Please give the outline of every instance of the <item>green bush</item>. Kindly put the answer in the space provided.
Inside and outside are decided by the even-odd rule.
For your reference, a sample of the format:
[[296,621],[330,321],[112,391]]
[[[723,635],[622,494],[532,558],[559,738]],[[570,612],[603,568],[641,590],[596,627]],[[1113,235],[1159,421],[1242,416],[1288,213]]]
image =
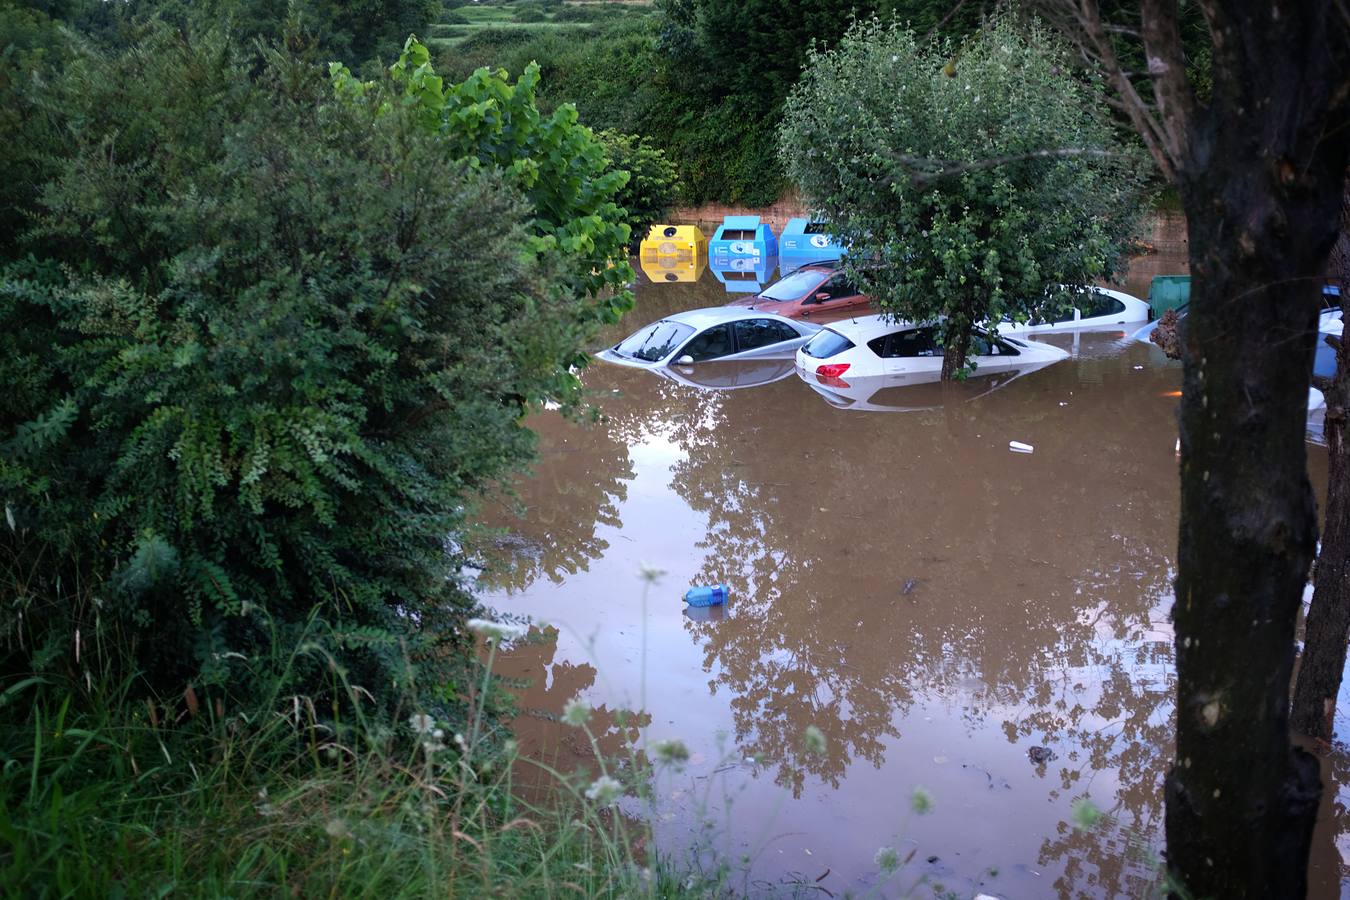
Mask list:
[[524,24],[539,23],[547,21],[548,17],[544,10],[538,5],[523,5],[516,8],[513,13],[512,17],[515,22]]
[[500,66],[513,73],[535,61],[541,68],[541,106],[574,103],[583,119],[594,127],[642,136],[653,148],[660,149],[678,169],[678,199],[686,204],[718,200],[755,205],[769,205],[781,196],[784,181],[772,125],[779,113],[775,101],[745,90],[743,83],[727,83],[713,74],[673,60],[657,48],[658,31],[655,18],[633,16],[607,25],[589,37],[552,32],[524,38],[518,28],[510,40],[488,40],[482,32],[442,56],[441,65],[458,78],[481,66]]
[[639,136],[604,130],[597,135],[614,167],[630,172],[630,179],[615,200],[627,211],[626,223],[630,226],[630,243],[639,243],[652,223],[659,221],[674,204],[678,189],[677,170],[664,153]]
[[504,49],[528,44],[538,36],[538,30],[522,28],[484,27],[473,30],[455,45],[454,54],[470,54],[485,50],[490,52],[490,56],[467,70],[458,69],[453,72],[466,74],[481,66],[497,66],[496,56]]
[[[624,295],[589,296],[628,272],[605,263],[628,236],[609,197],[625,180],[616,174],[560,186],[531,154],[550,149],[603,168],[603,152],[572,114],[539,120],[530,93],[488,78],[449,93],[459,99],[490,91],[514,110],[518,143],[494,139],[491,127],[465,113],[444,130],[427,126],[428,107],[404,102],[415,91],[428,98],[431,75],[406,66],[401,81],[332,85],[312,63],[277,50],[246,58],[224,36],[156,28],[135,48],[106,58],[87,48],[33,101],[64,140],[45,149],[57,169],[33,208],[17,258],[0,274],[0,448],[0,567],[9,600],[0,612],[0,675],[30,672],[140,674],[149,690],[181,694],[185,686],[245,703],[255,686],[243,669],[277,642],[291,646],[316,617],[335,664],[382,706],[391,707],[415,677],[453,714],[468,657],[462,621],[474,602],[460,586],[453,542],[467,498],[529,457],[533,440],[519,420],[534,401],[574,399],[577,381],[568,371],[595,325],[624,307]],[[326,684],[325,663],[295,671],[296,688]],[[550,217],[591,228],[552,226]]]

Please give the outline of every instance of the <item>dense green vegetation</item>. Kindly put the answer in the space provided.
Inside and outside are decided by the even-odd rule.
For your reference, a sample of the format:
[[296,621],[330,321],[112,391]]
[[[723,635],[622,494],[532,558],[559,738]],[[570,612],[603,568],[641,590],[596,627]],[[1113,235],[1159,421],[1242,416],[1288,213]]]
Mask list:
[[[878,0],[871,2],[792,3],[781,0],[661,0],[652,6],[614,12],[599,4],[552,4],[548,27],[500,27],[523,6],[519,3],[479,4],[453,9],[447,16],[474,16],[472,29],[461,25],[434,33],[457,35],[457,40],[440,45],[441,66],[460,78],[484,64],[520,73],[532,60],[542,67],[541,103],[574,102],[586,123],[643,136],[677,165],[682,202],[720,201],[755,206],[773,203],[787,187],[777,149],[776,129],[787,92],[797,79],[812,42],[826,47],[836,42],[856,16],[902,17],[922,32],[962,35],[977,25],[985,6],[965,3],[953,12],[950,4],[920,0]],[[560,22],[592,14],[590,27],[563,29]]]
[[850,267],[882,307],[911,322],[942,318],[945,348],[944,378],[963,369],[971,326],[1050,313],[1070,303],[1071,289],[1114,274],[1137,217],[1143,160],[1117,141],[1109,119],[1096,107],[1091,87],[1070,72],[1067,51],[1042,30],[1003,17],[990,20],[962,44],[923,42],[909,29],[872,23],[855,26],[835,50],[817,55],[789,100],[781,131],[783,159],[792,179],[852,249]]
[[[330,66],[332,44],[293,15],[275,42],[262,30],[177,16],[81,18],[78,10],[0,7],[0,109],[7,137],[0,152],[0,377],[10,388],[0,400],[0,581],[7,601],[0,610],[0,891],[36,895],[160,894],[186,884],[205,894],[436,893],[449,883],[469,892],[506,882],[535,893],[562,877],[598,894],[656,889],[634,866],[647,863],[605,805],[559,776],[557,807],[523,808],[511,790],[512,752],[500,722],[508,701],[477,659],[473,598],[462,585],[456,538],[475,496],[532,458],[533,438],[520,419],[543,402],[572,407],[580,397],[575,369],[593,332],[630,306],[629,234],[670,174],[648,147],[621,134],[598,139],[566,104],[539,111],[534,68],[512,82],[484,70],[457,84],[442,81],[415,40],[390,68]],[[642,768],[632,764],[608,793],[642,787]],[[618,156],[633,161],[640,179],[613,165]]]

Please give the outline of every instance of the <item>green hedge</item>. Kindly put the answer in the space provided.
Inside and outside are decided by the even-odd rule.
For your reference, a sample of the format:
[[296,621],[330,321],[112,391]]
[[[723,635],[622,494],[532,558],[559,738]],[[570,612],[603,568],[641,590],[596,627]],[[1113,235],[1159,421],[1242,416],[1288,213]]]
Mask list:
[[[0,675],[60,671],[78,681],[82,666],[117,680],[137,673],[148,690],[249,698],[248,662],[319,628],[333,661],[378,704],[396,704],[415,676],[436,689],[448,714],[460,701],[461,669],[471,663],[462,622],[475,603],[460,585],[453,541],[468,498],[531,457],[533,437],[519,422],[533,401],[574,399],[573,365],[593,328],[623,307],[623,296],[597,296],[597,252],[607,281],[624,278],[622,212],[608,200],[627,177],[604,175],[604,150],[565,116],[530,131],[533,91],[486,78],[438,102],[475,106],[479,92],[492,92],[520,118],[509,143],[462,115],[448,131],[428,126],[431,77],[415,57],[405,62],[405,82],[331,82],[319,66],[286,50],[247,55],[219,33],[152,27],[136,48],[107,56],[87,47],[34,85],[18,139],[38,143],[49,168],[0,280],[0,437],[0,579],[10,600],[0,611]],[[538,162],[530,197],[511,186],[513,154],[569,160],[566,185]],[[296,690],[328,683],[318,655],[295,673]],[[552,229],[537,202],[567,224]],[[577,232],[575,219],[595,223],[595,233]],[[481,145],[511,157],[482,156]]]

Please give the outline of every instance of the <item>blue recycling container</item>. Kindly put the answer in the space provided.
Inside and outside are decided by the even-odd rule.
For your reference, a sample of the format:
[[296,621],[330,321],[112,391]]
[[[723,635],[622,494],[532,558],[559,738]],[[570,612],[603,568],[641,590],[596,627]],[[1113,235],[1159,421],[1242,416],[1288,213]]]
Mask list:
[[684,600],[692,607],[706,607],[723,605],[727,597],[728,591],[727,585],[719,584],[710,586],[698,586],[690,588],[684,596]]
[[724,285],[728,293],[757,293],[762,290],[773,280],[773,276],[779,262],[776,254],[765,257],[740,257],[722,260],[720,263],[710,259],[709,268],[716,279]]
[[772,229],[757,216],[726,216],[708,245],[710,268],[726,270],[733,259],[764,259],[778,256],[778,243]]
[[805,218],[791,218],[785,227],[779,243],[780,264],[786,271],[813,262],[836,261],[844,255],[844,248],[838,244],[825,223],[811,221]]

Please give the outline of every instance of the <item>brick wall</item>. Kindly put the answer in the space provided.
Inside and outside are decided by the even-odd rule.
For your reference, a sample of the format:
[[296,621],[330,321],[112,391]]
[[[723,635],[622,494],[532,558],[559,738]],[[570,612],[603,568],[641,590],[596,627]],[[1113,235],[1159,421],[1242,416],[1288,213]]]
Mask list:
[[670,213],[668,219],[671,224],[697,224],[705,233],[712,234],[727,215],[757,215],[771,227],[776,234],[780,236],[789,218],[808,217],[807,209],[798,196],[789,194],[782,197],[774,204],[768,207],[753,208],[709,203],[694,207],[677,208]]
[[[771,206],[755,208],[709,203],[694,207],[678,207],[669,214],[667,221],[673,224],[697,224],[707,233],[712,234],[727,215],[757,215],[771,226],[776,234],[781,234],[789,218],[808,217],[808,208],[798,195],[786,194]],[[1167,256],[1185,255],[1187,251],[1187,231],[1185,216],[1179,212],[1157,212],[1150,215],[1145,224],[1143,240],[1154,251]]]

